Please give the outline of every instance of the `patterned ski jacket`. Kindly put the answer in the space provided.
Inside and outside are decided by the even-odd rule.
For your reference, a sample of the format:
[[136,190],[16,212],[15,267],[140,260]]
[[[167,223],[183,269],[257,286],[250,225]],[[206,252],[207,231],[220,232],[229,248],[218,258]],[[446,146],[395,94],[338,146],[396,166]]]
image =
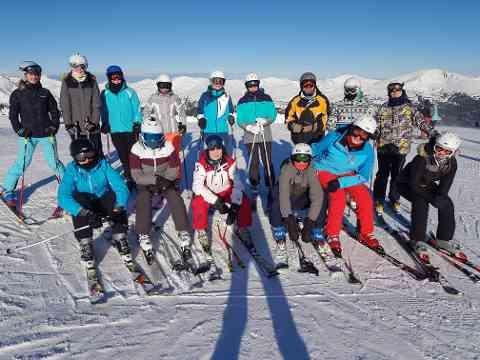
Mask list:
[[364,115],[368,114],[372,115],[376,112],[374,108],[363,96],[363,94],[359,93],[356,98],[352,100],[344,99],[340,101],[333,104],[331,114],[329,117],[328,128],[330,131],[335,130],[350,124]]
[[231,202],[240,205],[242,200],[243,192],[242,182],[238,176],[235,160],[229,156],[225,155],[218,166],[214,166],[207,161],[206,155],[205,151],[201,153],[199,160],[196,163],[193,178],[192,190],[194,194],[202,196],[204,200],[210,204],[215,204],[219,194],[231,191]]
[[178,123],[186,124],[186,117],[184,107],[180,97],[172,92],[165,95],[162,94],[157,91],[157,92],[150,96],[144,107],[143,114],[144,119],[148,119],[153,116],[159,123],[161,123],[165,133],[172,133],[178,131]]

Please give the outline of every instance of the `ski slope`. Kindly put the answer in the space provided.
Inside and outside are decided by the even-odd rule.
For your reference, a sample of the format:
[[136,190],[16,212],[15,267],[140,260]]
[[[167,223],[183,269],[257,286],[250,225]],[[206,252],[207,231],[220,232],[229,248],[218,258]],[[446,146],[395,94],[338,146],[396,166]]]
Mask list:
[[[101,231],[97,232],[95,247],[100,270],[109,295],[107,303],[93,306],[88,302],[85,273],[80,263],[78,245],[71,234],[49,243],[7,256],[4,249],[27,244],[72,229],[69,220],[63,219],[30,229],[22,229],[0,206],[0,359],[237,359],[459,359],[472,360],[480,357],[480,287],[474,285],[459,272],[442,260],[433,259],[453,285],[463,292],[462,296],[447,295],[436,283],[415,281],[342,233],[345,256],[349,258],[363,285],[350,285],[343,279],[330,278],[308,244],[303,247],[320,270],[320,276],[297,273],[295,250],[289,247],[291,270],[272,280],[261,275],[240,244],[234,244],[248,268],[229,273],[225,270],[226,254],[214,232],[213,248],[218,264],[224,271],[224,279],[211,283],[197,277],[172,273],[163,255],[157,255],[160,264],[149,269],[139,253],[136,260],[157,280],[163,271],[175,290],[172,294],[148,297],[135,287],[118,254]],[[480,197],[477,186],[480,173],[480,130],[455,128],[463,139],[462,153],[458,158],[459,169],[451,193],[456,205],[456,237],[474,262],[480,262]],[[27,197],[25,212],[38,219],[48,216],[55,204],[56,182],[38,150],[26,175]],[[3,146],[0,156],[0,175],[2,179],[15,157],[17,144],[7,118],[3,115],[0,119],[0,136]],[[256,244],[262,254],[271,258],[275,249],[266,217],[260,205],[252,229]],[[282,124],[276,124],[274,150],[276,169],[291,149],[288,133]],[[394,239],[378,228],[376,234],[387,251],[411,265],[411,261]],[[186,155],[190,177],[197,152],[198,130],[191,124]],[[62,129],[58,137],[60,158],[69,162],[67,134]],[[245,177],[246,153],[237,148],[236,154],[243,177]],[[167,220],[164,226],[167,232],[174,235],[172,220]],[[163,208],[158,219],[160,225],[169,215]],[[132,232],[129,236],[135,255],[138,251]],[[408,203],[403,203],[402,212],[408,217]],[[432,215],[429,226],[433,228],[437,219]],[[159,246],[158,237],[153,236],[154,248]],[[235,132],[235,137],[238,142],[242,134]]]

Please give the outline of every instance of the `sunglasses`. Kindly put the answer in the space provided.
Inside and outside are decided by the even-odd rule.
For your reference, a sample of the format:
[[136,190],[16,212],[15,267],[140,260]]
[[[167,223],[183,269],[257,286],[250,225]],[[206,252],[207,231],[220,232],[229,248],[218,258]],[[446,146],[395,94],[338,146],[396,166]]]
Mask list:
[[82,152],[75,155],[74,158],[77,162],[84,162],[95,158],[96,154],[94,151],[89,151],[87,152]]
[[303,84],[303,88],[314,88],[315,86],[315,84],[313,83],[309,83],[311,82]]
[[359,137],[364,141],[368,140],[368,139],[370,136],[371,135],[362,129],[357,127],[354,127],[352,130],[352,136],[355,137]]
[[302,162],[306,163],[311,162],[311,156],[307,154],[295,154],[293,155],[292,156],[292,160],[295,162]]
[[225,79],[219,78],[214,78],[211,80],[212,84],[219,85],[224,85],[225,83]]

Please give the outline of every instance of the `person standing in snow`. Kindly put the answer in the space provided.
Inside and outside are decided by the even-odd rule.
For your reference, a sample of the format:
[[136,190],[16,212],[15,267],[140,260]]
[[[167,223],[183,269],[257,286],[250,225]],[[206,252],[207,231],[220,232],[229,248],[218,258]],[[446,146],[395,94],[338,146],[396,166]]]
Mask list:
[[234,109],[231,97],[226,91],[224,87],[226,81],[224,73],[221,71],[215,71],[211,73],[210,80],[210,84],[205,92],[201,96],[198,102],[197,117],[199,126],[205,139],[210,135],[216,134],[223,139],[224,144],[229,144],[229,125],[233,126],[235,122]]
[[139,139],[132,148],[129,159],[132,178],[136,183],[137,192],[136,201],[136,229],[141,247],[148,262],[152,255],[152,246],[150,236],[152,221],[152,195],[158,194],[166,198],[178,235],[183,256],[187,258],[191,257],[191,227],[189,223],[186,209],[183,199],[177,191],[175,185],[180,165],[172,143],[165,140],[163,129],[159,122],[145,119],[142,124]]
[[112,224],[112,238],[120,253],[127,260],[131,260],[131,254],[127,236],[128,223],[126,209],[129,192],[123,177],[113,169],[105,158],[99,156],[97,149],[90,140],[83,138],[73,140],[70,146],[70,153],[73,159],[68,165],[64,176],[58,190],[58,202],[72,217],[73,227],[77,229],[90,225],[90,227],[75,232],[75,236],[80,245],[81,257],[87,268],[95,268],[95,260],[93,246],[94,242],[92,229],[102,227],[102,218],[108,216]]
[[355,77],[348,77],[344,83],[344,99],[333,104],[331,114],[328,119],[328,129],[332,131],[351,124],[356,120],[365,115],[374,113],[373,108],[364,96],[361,86],[360,80]]
[[[281,167],[280,172],[279,180],[275,187],[273,202],[269,218],[272,229],[273,236],[278,246],[278,253],[276,259],[276,263],[288,264],[288,256],[286,244],[286,235],[288,231],[290,241],[297,241],[300,235],[304,242],[311,242],[318,243],[325,240],[323,233],[324,219],[325,215],[324,202],[324,192],[318,180],[312,165],[312,150],[309,144],[299,143],[294,146],[290,158],[284,161]],[[301,234],[299,234],[297,222],[294,211],[308,209],[308,215],[305,219],[303,229]]]
[[321,140],[325,134],[328,118],[330,111],[330,106],[329,101],[326,96],[321,93],[317,86],[316,77],[312,72],[305,72],[300,78],[300,93],[290,100],[285,111],[285,122],[289,131],[291,132],[291,139],[294,144],[303,143],[312,144]]
[[[145,119],[154,119],[160,123],[164,131],[165,140],[173,144],[179,162],[181,165],[180,157],[180,153],[182,146],[182,137],[186,132],[186,117],[184,107],[182,101],[179,96],[174,93],[172,89],[172,81],[169,75],[165,74],[161,74],[157,80],[157,90],[154,94],[150,96],[145,105],[143,112]],[[178,181],[181,177],[181,166],[177,177]]]
[[418,153],[411,162],[407,164],[398,177],[397,186],[399,194],[412,203],[410,237],[420,258],[428,261],[428,253],[424,243],[426,235],[429,204],[438,209],[438,224],[435,245],[461,258],[465,256],[451,243],[455,230],[454,204],[448,194],[456,174],[457,166],[455,155],[460,147],[461,141],[456,134],[447,132],[436,137],[432,137],[428,143],[420,144],[418,148]]
[[135,90],[127,86],[122,69],[116,65],[112,65],[107,68],[106,73],[108,80],[104,90],[101,93],[101,102],[102,106],[101,117],[102,124],[101,131],[106,134],[110,133],[116,150],[121,161],[128,187],[131,191],[135,184],[130,174],[129,159],[130,152],[133,145],[137,140],[142,120],[139,98]]
[[251,224],[252,220],[249,200],[243,190],[242,183],[237,174],[235,160],[228,155],[225,149],[222,138],[217,135],[209,135],[206,139],[206,150],[201,153],[199,159],[195,165],[192,188],[194,195],[191,205],[193,213],[193,228],[195,231],[195,236],[206,252],[209,252],[210,244],[207,236],[208,218],[208,211],[211,206],[222,214],[227,214],[226,224],[229,225],[237,224],[236,232],[238,236],[245,245],[250,248],[253,244],[248,228]]
[[41,145],[48,165],[60,181],[65,171],[63,163],[58,158],[55,136],[60,126],[60,113],[55,99],[48,89],[42,87],[40,80],[42,71],[41,66],[31,60],[22,64],[19,69],[24,72],[24,79],[20,80],[18,87],[10,94],[9,117],[12,128],[19,137],[18,142],[18,155],[17,159],[7,172],[3,184],[0,188],[0,194],[9,207],[16,208],[16,201],[15,190],[19,179],[30,164],[37,145]]
[[372,172],[374,157],[374,149],[368,140],[373,136],[376,130],[376,122],[373,117],[365,115],[350,125],[330,133],[319,142],[312,145],[314,164],[320,184],[328,195],[328,215],[325,230],[329,246],[333,252],[341,252],[341,245],[339,238],[346,201],[346,193],[350,193],[350,195],[357,205],[356,213],[359,225],[359,241],[372,249],[381,250],[381,246],[374,235],[373,214],[373,205],[369,190],[367,185]]
[[387,87],[389,100],[378,108],[375,116],[378,126],[376,141],[377,152],[378,168],[374,183],[373,192],[375,203],[376,214],[383,215],[385,196],[389,178],[390,178],[390,185],[388,198],[392,207],[395,211],[399,211],[400,205],[399,200],[400,196],[396,188],[396,179],[404,165],[406,157],[410,150],[414,127],[418,127],[421,131],[426,131],[430,133],[432,129],[425,123],[422,114],[414,108],[408,98],[402,82],[398,81],[391,81]]
[[70,72],[63,78],[60,95],[60,105],[66,129],[72,140],[82,137],[90,139],[98,151],[99,155],[103,157],[100,129],[100,114],[101,108],[100,93],[97,81],[95,76],[87,71],[88,66],[88,62],[86,57],[76,53],[69,58]]
[[247,145],[250,157],[249,162],[250,166],[249,171],[249,182],[253,192],[258,194],[260,155],[264,166],[265,184],[268,189],[268,203],[271,203],[275,178],[274,168],[272,158],[272,132],[270,126],[276,119],[277,112],[274,104],[270,96],[265,93],[260,87],[260,81],[255,72],[247,75],[245,82],[247,91],[237,104],[237,123],[244,131],[243,141]]

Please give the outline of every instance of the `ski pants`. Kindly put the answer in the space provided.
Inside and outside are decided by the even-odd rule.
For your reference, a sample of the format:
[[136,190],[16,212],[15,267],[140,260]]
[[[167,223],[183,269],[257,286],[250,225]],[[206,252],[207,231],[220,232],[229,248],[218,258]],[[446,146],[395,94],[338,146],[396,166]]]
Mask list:
[[[251,163],[249,171],[249,181],[252,186],[257,186],[259,183],[259,170],[260,157],[263,164],[264,170],[264,177],[265,185],[272,191],[275,183],[275,179],[274,168],[272,160],[272,143],[260,141],[261,142],[250,143],[246,144],[248,148],[249,155],[251,158]],[[267,164],[269,164],[271,179],[269,179],[267,167]]]
[[[103,216],[107,216],[111,215],[116,203],[116,197],[114,191],[109,191],[100,197],[96,197],[94,194],[77,192],[73,196],[76,201],[84,208],[100,213]],[[121,222],[113,223],[112,230],[112,234],[126,233],[128,226],[128,220],[126,216]],[[88,225],[89,221],[88,217],[80,216],[73,216],[72,218],[73,224],[75,229]],[[93,235],[93,231],[90,227],[81,231],[75,232],[75,237],[79,240],[85,238],[91,238]]]
[[[191,205],[193,213],[193,219],[192,226],[194,230],[206,230],[208,227],[208,210],[211,205],[200,195],[196,195],[193,199]],[[239,228],[247,227],[251,225],[252,221],[250,202],[247,196],[243,194],[242,200],[238,214],[237,224]],[[216,195],[218,195],[221,198],[227,203],[231,203],[231,195],[232,189]]]
[[455,232],[455,226],[454,205],[451,199],[447,196],[434,196],[430,194],[421,195],[412,191],[408,184],[404,183],[398,183],[398,192],[411,203],[412,212],[411,213],[411,221],[410,238],[415,241],[425,241],[427,227],[429,207],[430,204],[438,209],[438,224],[436,237],[440,240],[450,241],[452,239]]
[[42,145],[43,155],[49,167],[57,177],[62,178],[65,170],[63,163],[58,158],[58,154],[56,150],[55,145],[51,138],[47,137],[37,138],[27,138],[26,141],[23,137],[18,139],[18,154],[15,163],[10,167],[4,180],[3,186],[7,193],[15,190],[17,183],[23,172],[23,168],[27,169],[31,163],[33,155],[37,145]]
[[[280,208],[280,203],[279,188],[277,184],[275,187],[273,200],[269,216],[270,224],[273,227],[279,227],[284,225]],[[297,210],[304,210],[309,209],[311,204],[308,191],[307,192],[298,197],[290,197],[291,210],[293,212]],[[319,214],[315,222],[315,227],[323,230],[324,222],[325,224],[326,212],[328,204],[326,197],[324,199],[322,209]]]
[[318,171],[317,175],[321,185],[323,187],[328,195],[328,210],[327,221],[325,229],[327,236],[338,236],[342,227],[343,217],[346,201],[346,193],[349,193],[351,197],[357,204],[357,208],[356,213],[358,222],[360,227],[359,232],[362,235],[367,235],[373,233],[374,229],[373,220],[373,202],[368,188],[366,185],[360,184],[345,188],[340,188],[334,192],[328,192],[326,191],[327,185],[330,181],[342,177],[325,171]]
[[378,164],[378,170],[375,179],[373,192],[375,201],[384,201],[389,177],[390,177],[390,184],[389,195],[388,197],[391,202],[397,202],[400,197],[396,187],[396,179],[404,165],[406,156],[398,153],[380,153],[377,154]]
[[190,231],[190,227],[186,208],[183,199],[173,186],[162,191],[153,185],[146,186],[137,184],[136,209],[136,230],[137,234],[150,234],[152,223],[152,205],[151,203],[153,194],[157,193],[166,199],[177,231]]
[[117,132],[115,133],[111,133],[112,142],[117,152],[122,165],[124,171],[124,175],[127,181],[132,182],[131,173],[130,175],[129,157],[131,149],[135,142],[135,136],[133,132]]

